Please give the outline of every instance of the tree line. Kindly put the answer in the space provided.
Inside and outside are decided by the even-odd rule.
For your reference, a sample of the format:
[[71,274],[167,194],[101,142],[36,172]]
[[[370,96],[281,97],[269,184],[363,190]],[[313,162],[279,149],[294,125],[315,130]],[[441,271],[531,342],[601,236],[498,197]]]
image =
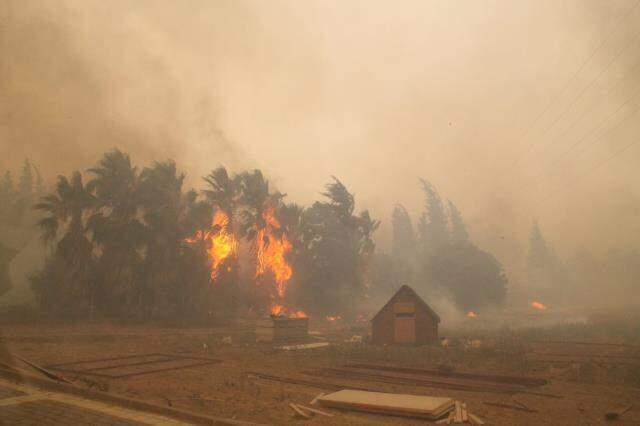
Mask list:
[[[307,207],[284,201],[287,195],[273,190],[260,169],[231,174],[224,166],[216,168],[204,178],[205,187],[200,191],[184,189],[185,176],[170,159],[140,169],[133,165],[128,154],[116,149],[105,154],[85,175],[77,171],[68,176],[59,176],[52,192],[41,197],[34,207],[42,216],[38,223],[42,239],[51,249],[43,268],[30,278],[39,307],[48,315],[65,318],[119,318],[135,320],[164,319],[198,320],[234,316],[243,308],[262,314],[267,304],[259,281],[274,280],[271,276],[257,277],[255,272],[257,252],[285,235],[289,245],[285,260],[293,270],[284,300],[290,305],[310,313],[350,315],[353,305],[350,301],[365,294],[369,278],[369,265],[376,247],[372,237],[379,224],[367,211],[355,212],[355,197],[337,177],[327,184],[320,200]],[[211,272],[210,240],[202,236],[218,235],[230,231],[241,246],[223,261],[215,275]],[[217,212],[223,212],[227,220],[222,225],[211,220]],[[275,220],[267,220],[266,212],[272,213]]]
[[393,234],[391,256],[385,262],[393,275],[379,279],[386,280],[393,279],[400,284],[408,284],[428,295],[443,294],[453,300],[458,307],[465,310],[475,310],[490,305],[500,305],[505,301],[508,281],[501,264],[492,254],[481,249],[471,241],[461,213],[452,201],[445,202],[432,184],[425,180],[420,180],[425,201],[424,207],[415,226],[407,209],[401,205],[395,206],[392,216],[392,228]]
[[[38,168],[27,159],[23,163],[17,180],[9,169],[0,175],[0,228],[3,235],[6,230],[15,234],[19,232],[21,234],[20,243],[24,243],[32,232],[32,224],[34,216],[31,208],[33,201],[39,197],[44,192],[44,183]],[[18,253],[20,248],[15,240],[10,244],[0,240],[0,296],[9,291],[12,286],[9,270],[10,263]]]

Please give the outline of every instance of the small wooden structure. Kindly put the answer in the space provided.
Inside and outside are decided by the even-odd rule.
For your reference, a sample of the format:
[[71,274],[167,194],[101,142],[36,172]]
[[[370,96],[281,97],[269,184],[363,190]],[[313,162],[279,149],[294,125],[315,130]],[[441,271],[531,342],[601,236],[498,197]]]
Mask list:
[[404,284],[372,319],[372,344],[424,344],[438,341],[438,326],[440,322],[440,317],[420,297],[411,287]]
[[261,342],[285,342],[290,341],[303,340],[308,337],[308,318],[304,317],[300,318],[291,318],[284,316],[272,316],[256,320],[256,341]]

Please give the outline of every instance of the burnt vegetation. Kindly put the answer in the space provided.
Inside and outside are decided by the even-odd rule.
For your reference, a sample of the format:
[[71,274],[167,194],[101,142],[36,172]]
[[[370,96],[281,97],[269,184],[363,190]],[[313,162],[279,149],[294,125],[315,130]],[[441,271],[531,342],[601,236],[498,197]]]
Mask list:
[[369,284],[369,266],[375,250],[373,235],[379,224],[367,211],[356,212],[355,198],[338,178],[327,184],[321,200],[307,208],[286,202],[286,195],[272,189],[260,169],[232,174],[223,167],[216,168],[204,178],[204,187],[200,191],[184,189],[184,176],[172,161],[158,162],[141,169],[133,165],[129,156],[117,149],[105,154],[97,164],[84,173],[74,172],[69,177],[59,176],[52,191],[33,199],[33,209],[40,215],[37,223],[42,241],[50,248],[44,267],[30,278],[39,307],[50,317],[72,319],[114,318],[137,321],[161,320],[197,321],[230,318],[244,312],[264,313],[275,301],[309,312],[349,316],[353,300],[363,297]]

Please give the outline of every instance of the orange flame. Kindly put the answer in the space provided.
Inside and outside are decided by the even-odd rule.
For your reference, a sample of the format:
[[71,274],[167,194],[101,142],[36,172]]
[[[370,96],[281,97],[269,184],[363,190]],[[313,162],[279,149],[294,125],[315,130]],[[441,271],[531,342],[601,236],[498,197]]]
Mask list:
[[307,316],[305,312],[300,310],[296,311],[290,310],[284,306],[279,304],[273,303],[270,310],[271,311],[271,315],[276,316],[286,316],[290,318],[306,318]]
[[207,251],[211,265],[211,279],[215,281],[220,271],[223,261],[236,253],[237,249],[238,243],[234,235],[229,229],[229,217],[223,210],[219,209],[215,213],[212,222],[212,227],[215,231],[198,231],[193,238],[187,238],[185,242],[194,243],[199,240],[205,240],[208,246]]
[[336,321],[341,320],[341,316],[326,316],[326,319],[331,322],[335,322]]
[[548,308],[542,303],[537,301],[533,301],[529,304],[534,308],[540,310],[545,310]]
[[279,230],[281,226],[275,215],[273,208],[267,208],[263,213],[263,218],[266,222],[267,226],[259,231],[256,238],[257,244],[257,259],[256,276],[262,275],[268,271],[272,272],[275,278],[277,295],[281,298],[285,295],[287,283],[292,276],[293,272],[291,265],[286,261],[286,255],[292,251],[292,244],[284,233],[279,237],[274,234],[274,231]]
[[466,315],[466,317],[470,318],[474,318],[478,317],[478,314],[477,313],[473,311],[469,311]]

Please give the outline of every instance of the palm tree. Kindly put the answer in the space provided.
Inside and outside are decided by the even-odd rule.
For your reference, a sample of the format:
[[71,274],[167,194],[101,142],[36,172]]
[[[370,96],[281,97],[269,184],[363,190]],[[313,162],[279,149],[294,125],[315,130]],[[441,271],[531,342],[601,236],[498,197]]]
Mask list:
[[63,176],[59,176],[55,192],[42,198],[33,208],[47,214],[38,223],[41,233],[42,240],[47,244],[52,244],[58,237],[59,230],[64,227],[64,235],[57,242],[51,263],[57,263],[58,267],[53,269],[64,276],[43,275],[37,285],[46,286],[50,288],[40,288],[43,293],[51,294],[54,299],[62,298],[72,302],[76,297],[88,296],[90,308],[90,317],[93,317],[95,294],[94,287],[88,277],[93,262],[92,255],[93,247],[86,234],[86,220],[94,205],[94,199],[83,184],[81,174],[75,171],[70,180]]
[[332,176],[333,182],[326,185],[326,192],[321,194],[329,200],[327,204],[335,211],[340,219],[347,225],[352,226],[353,224],[352,217],[355,206],[355,199],[342,182],[334,176]]
[[181,222],[184,215],[184,206],[182,188],[185,174],[178,174],[175,163],[171,161],[156,162],[153,166],[142,171],[138,191],[140,203],[143,209],[146,249],[141,280],[141,288],[138,302],[142,305],[146,304],[151,310],[152,315],[159,311],[169,314],[170,309],[179,306],[173,298],[178,291],[179,269],[182,242],[186,236]]
[[211,171],[204,179],[208,188],[202,191],[205,198],[217,212],[222,212],[228,221],[216,224],[207,232],[214,235],[221,232],[231,235],[232,241],[225,241],[236,246],[232,252],[216,268],[215,275],[216,289],[225,315],[229,315],[236,311],[240,297],[238,285],[239,277],[239,267],[237,247],[235,237],[239,229],[236,219],[239,209],[239,204],[241,196],[241,176],[230,176],[225,167],[221,166]]
[[229,218],[229,224],[232,229],[234,216],[237,206],[238,198],[240,194],[240,176],[230,177],[226,169],[222,166],[213,170],[209,175],[204,178],[205,182],[208,184],[209,188],[202,191],[208,201],[210,201],[215,207],[223,210]]
[[108,309],[122,313],[135,302],[140,305],[142,296],[138,278],[142,261],[140,251],[144,245],[145,230],[140,218],[140,206],[139,191],[140,177],[136,168],[131,165],[129,156],[116,149],[105,154],[95,167],[88,170],[94,177],[87,185],[87,189],[96,195],[96,210],[88,221],[88,226],[92,233],[94,240],[102,251],[98,263],[98,274],[103,283],[101,287],[105,294]]

